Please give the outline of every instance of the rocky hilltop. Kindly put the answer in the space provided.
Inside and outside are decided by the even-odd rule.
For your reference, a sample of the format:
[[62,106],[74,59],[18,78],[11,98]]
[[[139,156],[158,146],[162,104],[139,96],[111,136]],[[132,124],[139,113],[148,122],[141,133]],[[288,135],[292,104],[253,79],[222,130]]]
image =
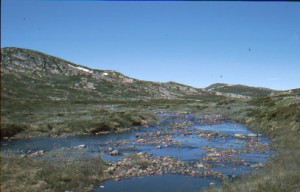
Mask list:
[[2,92],[2,97],[11,99],[15,97],[21,97],[25,100],[38,98],[43,100],[47,99],[56,100],[66,100],[70,99],[83,100],[136,100],[167,99],[197,99],[202,100],[222,97],[247,99],[252,97],[269,95],[279,92],[266,88],[253,87],[242,85],[233,85],[221,83],[213,84],[203,89],[193,87],[174,82],[165,82],[167,83],[146,81],[131,78],[113,70],[105,70],[93,69],[33,50],[11,47],[1,48],[1,67],[2,83],[3,87]]
[[277,93],[280,92],[268,88],[258,87],[254,87],[238,84],[231,84],[219,83],[215,83],[205,88],[205,90],[210,91],[216,92],[218,94],[223,94],[228,96],[237,97],[242,97],[247,98],[261,96],[265,96]]
[[198,98],[212,94],[205,90],[173,82],[162,83],[158,82],[143,81],[128,77],[118,72],[110,70],[104,70],[92,69],[86,66],[78,65],[68,61],[36,51],[18,48],[9,47],[1,49],[1,57],[2,63],[1,70],[3,85],[3,96],[13,95],[23,97],[33,92],[34,94],[43,98],[58,99],[67,99],[71,97],[79,97],[83,93],[85,98],[94,99],[150,99]]

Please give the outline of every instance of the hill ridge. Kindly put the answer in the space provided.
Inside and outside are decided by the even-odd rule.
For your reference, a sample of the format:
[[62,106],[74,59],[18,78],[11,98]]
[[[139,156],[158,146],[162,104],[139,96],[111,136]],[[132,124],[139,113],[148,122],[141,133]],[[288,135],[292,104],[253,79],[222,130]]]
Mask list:
[[[92,91],[94,90],[105,95],[117,95],[126,97],[130,95],[130,91],[136,95],[131,95],[131,99],[154,99],[167,98],[171,99],[178,98],[201,98],[206,95],[216,95],[228,97],[246,98],[256,96],[270,95],[274,90],[268,88],[256,87],[238,84],[233,85],[224,83],[216,83],[204,88],[196,88],[192,86],[172,81],[166,82],[156,82],[144,80],[140,80],[135,78],[129,77],[115,70],[94,69],[84,65],[80,65],[67,60],[41,52],[29,49],[14,47],[5,47],[1,49],[1,74],[30,78],[37,80],[49,81],[48,84],[71,82],[68,86],[70,88],[79,89],[83,88],[84,91]],[[113,89],[116,91],[108,91],[108,87]],[[59,82],[59,80],[64,81],[66,82]],[[123,92],[127,92],[125,96]]]
[[[1,72],[3,81],[7,88],[19,87],[20,90],[11,91],[21,95],[18,91],[31,92],[30,87],[34,89],[38,87],[41,89],[46,89],[45,93],[48,92],[49,96],[43,96],[53,98],[53,92],[59,92],[62,98],[73,96],[74,98],[89,91],[89,95],[95,99],[98,97],[103,99],[107,98],[122,99],[156,99],[193,98],[209,94],[211,94],[204,90],[175,82],[155,82],[135,79],[113,70],[92,69],[83,65],[79,65],[66,60],[33,50],[13,47],[1,48]],[[4,89],[4,96],[9,95]]]

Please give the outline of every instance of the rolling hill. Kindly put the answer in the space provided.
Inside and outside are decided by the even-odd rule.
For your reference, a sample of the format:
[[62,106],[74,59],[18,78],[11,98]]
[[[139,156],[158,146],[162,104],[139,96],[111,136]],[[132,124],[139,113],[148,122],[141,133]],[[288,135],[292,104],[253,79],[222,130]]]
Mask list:
[[233,84],[215,83],[205,88],[205,90],[213,92],[220,93],[230,96],[237,96],[239,95],[247,97],[268,96],[266,95],[268,95],[279,92],[268,88],[257,87],[253,87],[244,85],[237,84]]
[[196,98],[200,99],[212,94],[205,90],[192,87],[174,82],[161,83],[157,82],[144,81],[128,77],[118,72],[110,70],[104,70],[92,69],[86,66],[78,65],[68,61],[36,51],[25,49],[8,47],[10,48],[1,48],[1,54],[2,64],[1,68],[2,82],[3,87],[2,92],[2,97],[8,99],[20,99],[49,100],[77,100],[119,99],[125,100],[148,99]]

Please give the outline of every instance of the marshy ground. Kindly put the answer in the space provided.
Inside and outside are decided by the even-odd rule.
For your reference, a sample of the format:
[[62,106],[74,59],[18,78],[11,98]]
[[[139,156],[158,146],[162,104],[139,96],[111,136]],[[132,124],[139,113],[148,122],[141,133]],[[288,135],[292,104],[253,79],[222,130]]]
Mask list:
[[[64,131],[63,125],[51,120],[52,128],[35,130],[37,136],[51,136],[51,138],[35,138],[28,140],[21,140],[1,142],[2,148],[1,158],[2,162],[2,183],[1,187],[3,191],[63,191],[68,190],[77,191],[110,190],[130,182],[129,186],[134,186],[138,181],[146,183],[150,186],[154,182],[158,182],[155,175],[160,178],[159,181],[169,181],[171,176],[177,182],[186,180],[188,188],[182,189],[197,190],[205,188],[210,191],[298,191],[300,182],[299,169],[299,140],[299,104],[291,102],[283,97],[267,97],[248,101],[233,100],[214,102],[186,101],[126,102],[121,102],[104,105],[106,110],[96,111],[94,107],[88,106],[71,114],[67,113],[58,117],[72,123],[71,117],[81,117],[83,111],[85,115],[96,114],[101,118],[91,121],[100,121],[96,125],[85,119],[76,133]],[[26,130],[16,135],[15,138],[23,138],[30,137],[30,131]],[[203,179],[203,185],[195,185],[195,179],[187,179],[186,175],[199,180]],[[61,127],[63,131],[52,134],[56,127]],[[247,134],[261,133],[263,136],[254,137]],[[227,122],[243,122],[250,130],[238,123]],[[234,134],[242,134],[246,138],[238,137]],[[74,121],[80,122],[83,118],[75,118]],[[52,114],[60,113],[58,107]],[[115,156],[110,153],[117,150]],[[252,173],[248,171],[260,169]],[[161,119],[157,124],[155,119]],[[34,125],[29,124],[31,130]],[[84,122],[89,122],[87,127]],[[65,136],[80,135],[73,137]],[[107,123],[102,122],[108,119]],[[265,162],[270,157],[269,161]]]

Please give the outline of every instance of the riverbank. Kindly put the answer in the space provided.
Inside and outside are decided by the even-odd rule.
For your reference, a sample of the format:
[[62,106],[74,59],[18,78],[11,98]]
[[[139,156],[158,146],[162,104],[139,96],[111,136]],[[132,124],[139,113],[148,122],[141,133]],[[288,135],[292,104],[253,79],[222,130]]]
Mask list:
[[224,183],[221,188],[215,188],[207,190],[207,192],[226,191],[255,191],[259,192],[264,191],[282,192],[285,191],[289,192],[293,191],[295,192],[300,190],[300,113],[299,104],[291,103],[283,103],[284,99],[279,97],[275,98],[266,97],[264,98],[259,98],[251,101],[248,103],[257,107],[250,110],[240,112],[239,114],[235,113],[227,114],[231,119],[245,123],[250,129],[264,134],[268,136],[272,139],[271,146],[276,151],[277,155],[270,160],[263,169],[250,176],[241,177],[230,183]]
[[[201,113],[211,120],[211,124],[218,122],[217,119],[223,120],[228,119],[238,122],[243,122],[253,131],[269,136],[272,140],[271,144],[277,155],[267,162],[264,168],[256,172],[251,176],[234,177],[233,182],[227,182],[223,183],[222,188],[210,188],[209,191],[243,191],[247,190],[256,191],[297,191],[300,187],[299,185],[300,181],[299,171],[300,167],[300,149],[299,105],[292,102],[288,102],[283,98],[278,97],[274,98],[261,98],[250,101],[237,101],[213,103],[205,103],[197,101],[188,103],[173,103],[169,102],[165,104],[158,103],[151,105],[151,109],[158,109],[155,111],[161,111],[178,112],[182,115],[197,111],[201,108]],[[64,151],[55,151],[48,155],[58,157],[62,157],[54,161],[45,161],[45,159],[32,157],[30,155],[26,157],[3,154],[1,156],[2,163],[1,167],[2,179],[1,189],[4,191],[53,191],[57,189],[80,191],[91,191],[101,182],[118,175],[121,168],[116,167],[113,171],[105,171],[110,167],[114,167],[112,163],[104,163],[101,157],[94,157],[87,161],[78,161],[75,159],[66,158],[69,154]],[[135,171],[135,166],[131,167],[126,167],[125,177],[128,173],[128,177],[139,175],[140,168]],[[151,162],[140,161],[135,155],[135,161],[143,166],[151,165],[156,161],[162,163],[159,159],[146,158]],[[199,132],[200,136],[206,139],[217,137],[219,133],[213,133]],[[185,127],[185,131],[189,134],[189,129],[186,128],[192,125],[183,121],[181,124],[172,124],[173,128]],[[212,151],[212,158],[218,158],[218,151]],[[164,149],[164,145],[156,143],[154,147],[161,148],[156,150]],[[180,162],[176,161],[171,158],[169,166]],[[168,137],[158,134],[157,137],[162,138],[167,141]],[[204,167],[211,166],[203,163],[198,165]],[[79,156],[85,156],[84,151],[80,151]],[[114,123],[114,118],[110,118],[110,123]],[[84,118],[91,113],[85,113]],[[90,161],[97,162],[90,165]],[[122,114],[126,113],[123,107]],[[131,104],[125,104],[124,108]],[[70,188],[62,188],[67,185]],[[77,181],[84,180],[84,183]],[[143,139],[141,134],[139,139]],[[83,170],[93,170],[89,172]],[[137,108],[143,107],[138,105]],[[162,173],[165,173],[162,168]],[[154,171],[160,171],[160,169]]]
[[[166,174],[187,175],[198,178],[201,183],[201,178],[211,177],[217,180],[226,180],[228,175],[237,175],[249,171],[254,171],[259,168],[269,155],[267,141],[262,138],[253,138],[253,132],[248,131],[242,124],[225,122],[222,116],[209,114],[178,113],[164,114],[158,114],[164,119],[159,125],[125,133],[106,135],[64,138],[37,138],[22,142],[22,140],[8,142],[4,149],[11,149],[10,154],[3,153],[4,165],[2,171],[12,190],[19,191],[12,185],[23,186],[24,191],[34,183],[36,190],[54,190],[91,191],[95,184],[108,179],[121,180],[134,177]],[[31,179],[20,177],[15,184],[15,178],[26,171]],[[101,159],[112,160],[107,162],[98,163],[98,168],[89,163],[101,161]],[[242,138],[235,138],[237,133],[250,136],[246,139]],[[83,177],[84,184],[78,183],[78,177]],[[252,158],[252,154],[261,154],[258,159]],[[82,174],[76,171],[81,169],[86,168],[86,172]],[[8,185],[4,185],[2,189],[9,191]],[[94,157],[101,152],[102,157]],[[19,156],[12,155],[15,151]],[[87,172],[92,169],[97,172]],[[41,148],[46,151],[40,153]],[[44,185],[37,185],[37,183],[44,183]],[[16,147],[11,147],[7,145],[15,145]],[[87,158],[88,162],[81,158]],[[26,160],[21,163],[22,159]]]
[[101,157],[87,159],[83,158],[79,159],[69,158],[67,153],[54,152],[52,155],[56,158],[46,159],[41,159],[29,156],[25,158],[19,155],[5,154],[1,154],[1,191],[22,192],[28,191],[33,192],[45,191],[49,192],[60,191],[64,191],[70,189],[76,189],[76,191],[92,191],[96,185],[109,178],[104,172],[107,166]]
[[[95,109],[97,107],[86,107],[82,109],[77,109],[73,112],[67,111],[57,111],[57,109],[51,113],[51,110],[38,121],[34,121],[31,119],[22,122],[16,121],[13,123],[4,119],[1,123],[1,139],[4,140],[19,139],[41,137],[68,137],[72,136],[95,135],[115,133],[128,131],[136,126],[145,125],[158,122],[155,114],[149,111],[140,111],[132,109],[124,110]],[[33,115],[35,120],[39,114]]]

